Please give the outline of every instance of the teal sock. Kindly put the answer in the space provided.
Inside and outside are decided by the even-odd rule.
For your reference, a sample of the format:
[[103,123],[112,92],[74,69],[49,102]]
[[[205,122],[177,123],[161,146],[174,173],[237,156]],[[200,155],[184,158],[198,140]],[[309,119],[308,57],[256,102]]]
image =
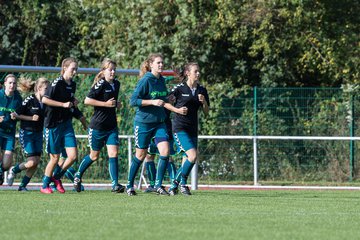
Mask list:
[[112,187],[116,187],[114,186],[118,185],[118,158],[116,157],[111,157],[113,158],[109,158],[109,171],[112,183]]
[[[178,187],[178,183],[180,183],[181,179],[181,177],[182,167],[180,167],[177,171],[174,177],[174,181],[171,182],[171,188],[173,189]],[[175,183],[175,179],[176,181],[177,183]]]
[[186,159],[182,167],[181,178],[181,185],[185,185],[187,184],[187,180],[190,173],[195,163],[190,162],[188,159]]
[[54,176],[55,179],[59,180],[63,177],[67,170],[61,169],[60,172],[59,172],[55,175]]
[[72,182],[74,181],[74,177],[76,170],[72,167],[71,167],[66,171],[65,176]]
[[166,171],[167,163],[168,165],[169,156],[160,156],[159,159],[157,170],[155,185],[155,188],[157,188],[161,186],[163,181],[164,176]]
[[20,163],[19,163],[15,166],[14,166],[13,170],[12,170],[14,174],[20,173],[21,171],[20,167]]
[[30,182],[31,179],[32,178],[25,175],[23,178],[21,184],[20,182],[20,187],[26,187],[29,182]]
[[132,188],[134,185],[135,178],[138,171],[142,163],[142,161],[141,161],[134,156],[132,160],[128,176],[128,179],[127,188]]
[[170,180],[171,184],[175,179],[176,171],[176,167],[174,163],[174,162],[169,161],[167,165],[167,169],[169,173]]
[[149,179],[150,186],[153,187],[154,187],[155,183],[156,175],[156,169],[155,164],[152,160],[151,162],[145,162],[146,172],[147,170],[147,175]]
[[48,187],[49,187],[49,185],[51,181],[51,177],[45,176],[43,178],[43,183],[42,188],[44,189]]
[[93,162],[88,154],[87,156],[85,156],[80,164],[78,171],[79,172],[76,172],[75,176],[79,178],[83,178],[82,177],[84,173],[87,169],[94,161]]
[[53,176],[56,176],[61,172],[62,168],[57,164],[56,163],[55,169],[53,171]]

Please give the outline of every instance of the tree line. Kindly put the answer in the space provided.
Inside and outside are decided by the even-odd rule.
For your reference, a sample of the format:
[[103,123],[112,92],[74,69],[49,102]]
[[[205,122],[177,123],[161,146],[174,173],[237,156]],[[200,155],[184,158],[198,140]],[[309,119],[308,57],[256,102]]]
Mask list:
[[36,0],[31,1],[15,0],[0,0],[0,36],[0,64],[32,65],[43,66],[59,66],[62,59],[69,56],[77,57],[82,67],[98,67],[104,56],[116,60],[121,68],[139,68],[140,64],[150,52],[160,52],[164,54],[167,68],[178,67],[189,61],[196,61],[200,64],[204,82],[208,84],[225,84],[233,89],[245,86],[279,87],[296,86],[339,86],[343,84],[357,84],[359,80],[360,32],[360,2],[351,0],[334,1],[330,0],[174,0],[165,1],[145,0],[126,0],[122,1],[110,0],[60,0],[56,1]]

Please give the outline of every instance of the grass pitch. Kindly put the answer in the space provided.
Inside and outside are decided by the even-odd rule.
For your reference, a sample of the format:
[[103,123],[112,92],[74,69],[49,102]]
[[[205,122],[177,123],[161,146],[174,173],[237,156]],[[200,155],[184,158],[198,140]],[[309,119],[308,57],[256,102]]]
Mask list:
[[0,192],[0,239],[78,239],[183,239],[309,239],[357,239],[360,235],[360,191],[271,191],[267,190],[233,191],[194,191],[191,197],[180,196],[171,197],[140,193],[134,197],[129,197],[124,194],[113,194],[108,191],[87,191],[80,193],[68,191],[64,194],[55,193],[51,195],[44,195],[37,191],[31,191],[26,193],[10,190]]

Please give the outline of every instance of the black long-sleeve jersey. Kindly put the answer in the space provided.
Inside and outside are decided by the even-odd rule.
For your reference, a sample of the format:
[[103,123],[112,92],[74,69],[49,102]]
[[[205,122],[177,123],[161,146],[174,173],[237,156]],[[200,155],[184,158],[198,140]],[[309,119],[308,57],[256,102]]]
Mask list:
[[[113,129],[117,126],[116,111],[116,106],[112,107],[102,107],[94,106],[94,113],[91,119],[89,127],[93,129],[99,130],[103,130],[108,131]],[[116,79],[113,80],[113,84],[111,84],[104,79],[100,79],[91,89],[87,96],[89,98],[96,100],[105,102],[112,98],[117,101],[120,87],[120,82]]]
[[190,87],[185,83],[181,83],[174,87],[169,95],[175,96],[175,101],[174,106],[178,108],[183,107],[187,107],[188,109],[187,115],[174,114],[172,124],[173,132],[175,133],[181,131],[186,131],[189,135],[194,136],[198,136],[198,110],[202,105],[198,98],[198,94],[203,94],[209,106],[210,105],[208,93],[206,88],[198,84],[196,89],[193,93]]
[[[44,97],[57,101],[65,103],[68,102],[74,102],[75,98],[76,84],[72,79],[68,85],[61,75],[51,83],[48,87],[45,93]],[[68,120],[72,118],[73,114],[72,115],[73,108],[68,108],[48,106],[48,104],[45,109],[45,117],[44,126],[47,128],[51,128],[55,127],[59,124]]]
[[31,116],[36,115],[40,116],[38,121],[33,121],[21,120],[20,123],[20,128],[24,130],[35,132],[39,132],[43,130],[44,122],[44,108],[42,103],[36,98],[35,94],[29,96],[24,99],[21,105],[16,111],[17,115],[22,115]]

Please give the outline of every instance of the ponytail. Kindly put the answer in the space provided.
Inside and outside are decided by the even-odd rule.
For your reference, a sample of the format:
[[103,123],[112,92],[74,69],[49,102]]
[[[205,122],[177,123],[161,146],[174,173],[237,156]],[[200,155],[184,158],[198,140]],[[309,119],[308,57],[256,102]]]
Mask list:
[[18,90],[22,92],[30,92],[34,91],[35,86],[36,82],[31,80],[30,78],[20,77],[19,79],[18,86]]
[[190,62],[186,64],[181,68],[173,69],[173,70],[178,76],[179,80],[183,83],[185,83],[187,80],[187,74],[191,69],[192,66],[199,66],[198,63],[194,62]]

